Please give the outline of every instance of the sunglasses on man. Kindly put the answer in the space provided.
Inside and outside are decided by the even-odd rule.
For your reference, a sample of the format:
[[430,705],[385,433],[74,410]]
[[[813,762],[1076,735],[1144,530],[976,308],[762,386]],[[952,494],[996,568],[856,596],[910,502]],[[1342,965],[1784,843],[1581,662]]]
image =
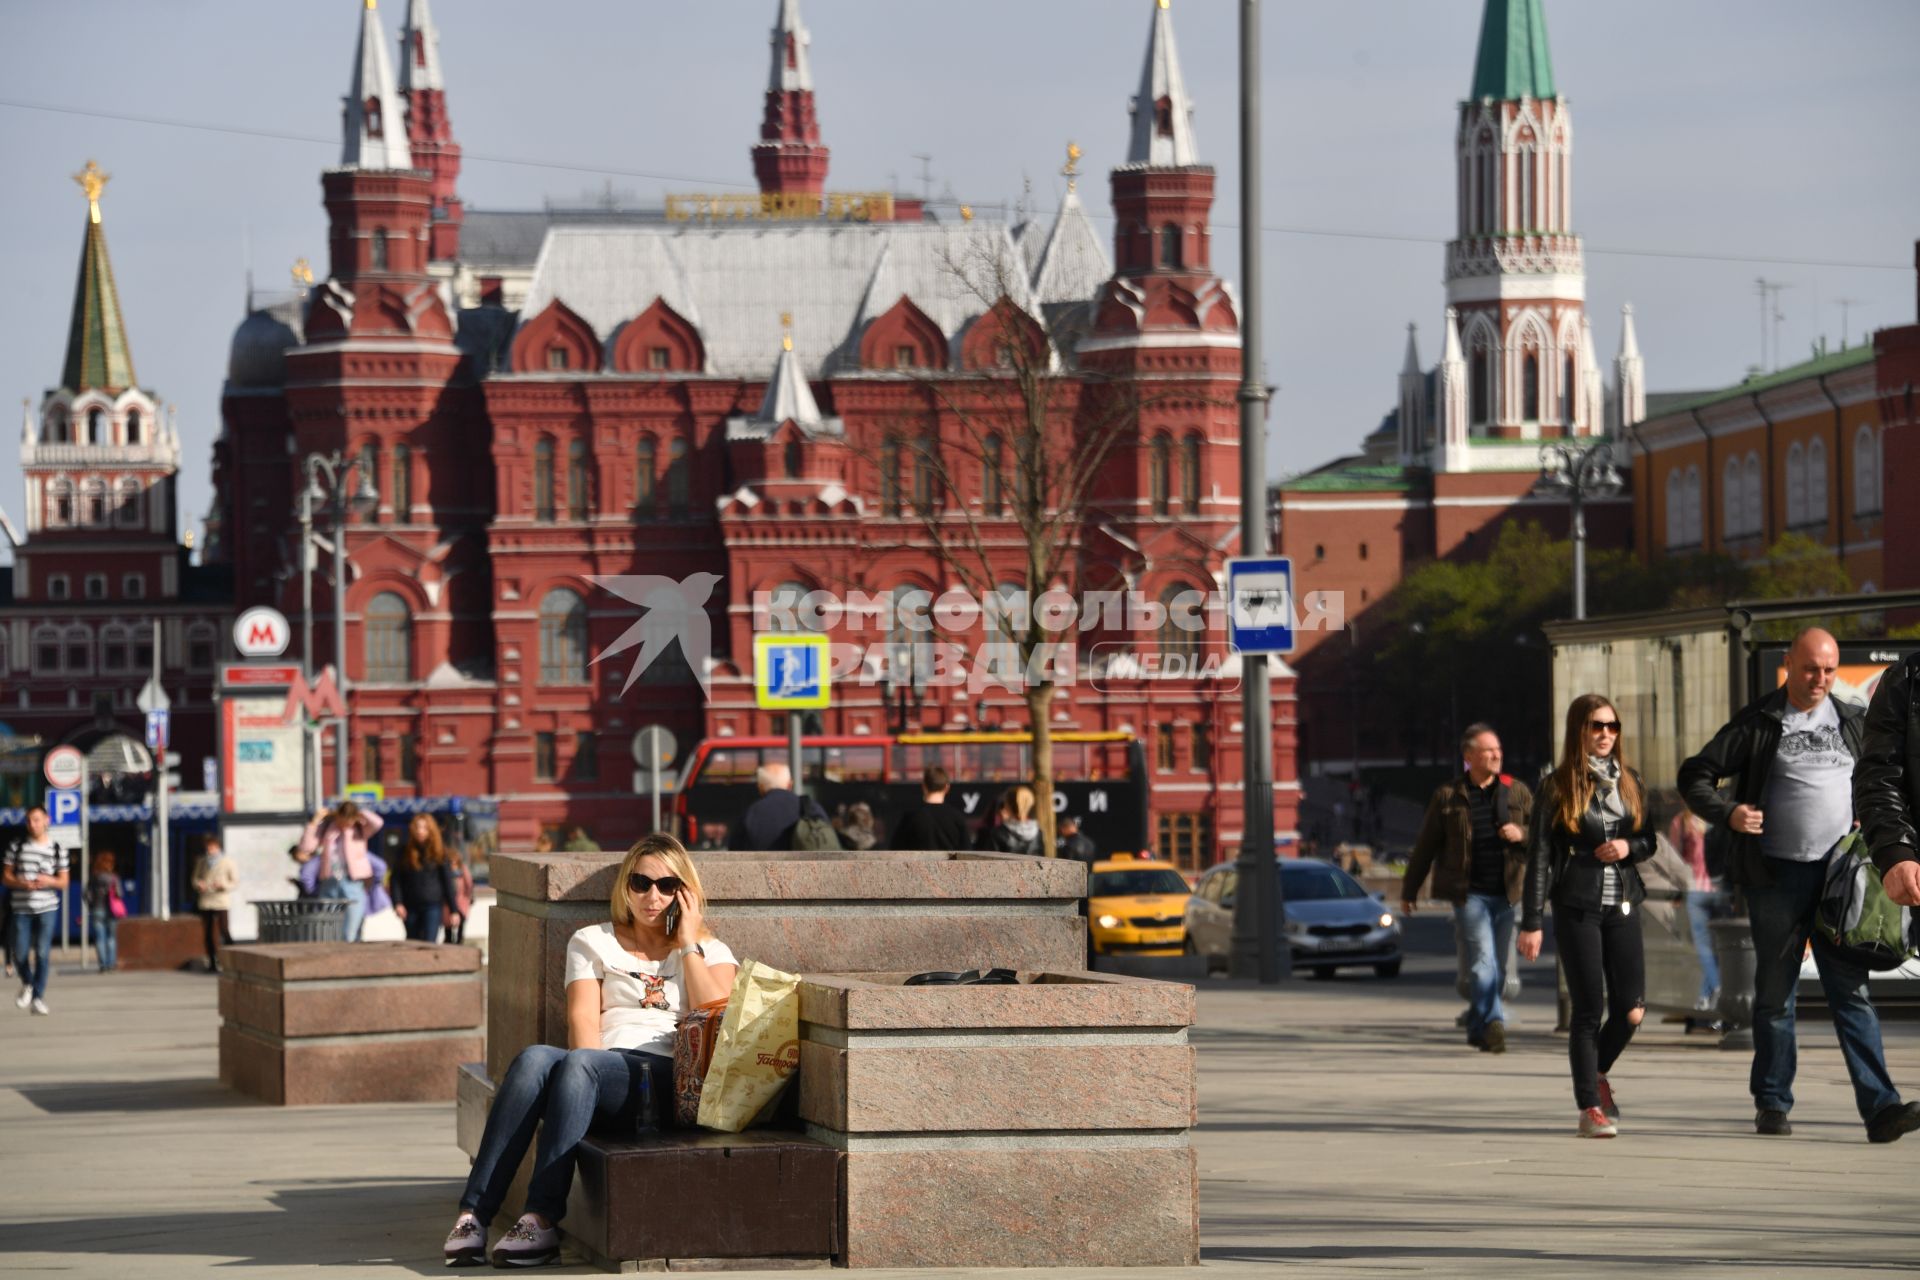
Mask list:
[[631,892],[642,895],[657,887],[664,896],[673,897],[684,887],[684,883],[680,878],[670,875],[656,878],[635,872],[628,875],[628,886]]

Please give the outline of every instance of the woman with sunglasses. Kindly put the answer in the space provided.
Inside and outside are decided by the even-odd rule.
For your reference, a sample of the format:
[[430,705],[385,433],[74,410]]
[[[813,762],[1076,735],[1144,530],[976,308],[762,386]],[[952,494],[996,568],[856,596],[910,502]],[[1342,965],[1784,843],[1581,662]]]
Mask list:
[[1625,759],[1620,718],[1610,702],[1598,694],[1577,697],[1568,709],[1561,760],[1542,784],[1533,808],[1518,950],[1529,961],[1541,954],[1544,906],[1553,902],[1556,942],[1572,1003],[1569,1049],[1580,1137],[1613,1138],[1618,1114],[1607,1074],[1631,1039],[1644,1014],[1644,959],[1638,906],[1646,896],[1636,865],[1654,855],[1644,787]]
[[728,997],[738,967],[734,954],[704,927],[705,895],[687,850],[673,836],[655,833],[633,845],[618,869],[610,902],[611,920],[575,932],[567,949],[565,983],[569,1049],[532,1044],[517,1055],[499,1086],[445,1251],[447,1266],[480,1265],[486,1256],[486,1234],[538,1126],[539,1133],[524,1212],[492,1251],[495,1266],[538,1266],[559,1257],[558,1222],[565,1211],[579,1144],[595,1121],[634,1121],[640,1104],[642,1073],[651,1073],[652,1094],[663,1115],[673,1096],[672,1061],[676,1025],[691,1007]]

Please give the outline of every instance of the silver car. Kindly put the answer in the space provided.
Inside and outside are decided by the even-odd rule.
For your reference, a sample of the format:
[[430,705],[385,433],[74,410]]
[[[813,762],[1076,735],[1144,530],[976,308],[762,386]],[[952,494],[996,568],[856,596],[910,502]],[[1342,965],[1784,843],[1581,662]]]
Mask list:
[[[1278,862],[1283,911],[1282,932],[1294,969],[1306,969],[1317,979],[1331,979],[1340,967],[1371,966],[1380,978],[1397,977],[1401,968],[1401,923],[1394,913],[1344,870],[1318,859],[1290,858]],[[1209,970],[1228,968],[1239,869],[1231,862],[1210,868],[1199,880],[1186,909],[1187,952],[1205,956]]]

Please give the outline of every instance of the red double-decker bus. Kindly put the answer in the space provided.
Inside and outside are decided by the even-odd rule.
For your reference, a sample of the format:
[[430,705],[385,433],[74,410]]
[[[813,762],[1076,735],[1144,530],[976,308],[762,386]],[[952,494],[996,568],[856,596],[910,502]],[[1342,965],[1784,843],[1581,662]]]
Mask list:
[[[990,824],[1000,792],[1032,778],[1031,735],[1025,732],[931,733],[802,737],[804,790],[831,815],[841,806],[863,801],[871,807],[884,840],[904,812],[919,802],[922,771],[933,764],[945,768],[953,783],[946,803],[961,811],[973,833]],[[1052,735],[1055,813],[1074,815],[1102,854],[1148,850],[1148,803],[1143,749],[1136,735],[1122,732],[1063,732]],[[754,775],[760,764],[789,761],[789,742],[781,737],[706,738],[693,750],[680,778],[675,806],[680,834],[691,843],[707,828],[724,825],[729,831],[758,794]]]

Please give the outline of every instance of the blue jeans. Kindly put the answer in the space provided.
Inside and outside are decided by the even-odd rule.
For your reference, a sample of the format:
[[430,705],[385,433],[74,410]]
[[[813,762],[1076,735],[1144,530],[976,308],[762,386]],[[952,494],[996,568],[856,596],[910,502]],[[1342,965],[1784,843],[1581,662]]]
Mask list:
[[89,911],[90,935],[95,946],[100,970],[104,972],[113,970],[117,963],[117,921],[108,910]]
[[1515,919],[1513,906],[1505,896],[1469,892],[1463,903],[1456,907],[1456,922],[1469,955],[1468,1038],[1476,1041],[1483,1037],[1490,1022],[1505,1020],[1502,993],[1505,981],[1504,966],[1512,939]]
[[57,927],[59,912],[55,910],[34,914],[24,913],[17,908],[13,917],[13,951],[16,970],[24,987],[30,987],[35,998],[44,998],[48,980],[51,944]]
[[1686,906],[1692,936],[1701,968],[1702,978],[1698,999],[1703,1007],[1708,1006],[1720,988],[1720,975],[1712,943],[1710,921],[1719,912],[1725,901],[1725,894],[1717,891],[1692,890],[1687,893]]
[[347,941],[356,942],[360,940],[361,928],[367,913],[367,891],[363,884],[354,880],[332,879],[320,882],[315,896],[322,899],[344,899],[348,903],[345,919],[345,937]]
[[651,1071],[654,1103],[664,1115],[672,1100],[672,1058],[630,1050],[566,1050],[538,1043],[519,1052],[498,1088],[460,1204],[489,1225],[500,1206],[539,1124],[539,1135],[525,1209],[556,1223],[564,1216],[579,1145],[596,1118],[631,1122],[639,1112],[639,1071]]
[[444,908],[443,904],[436,903],[431,905],[413,907],[408,913],[404,922],[407,939],[437,943],[439,941]]
[[[1797,1056],[1794,1009],[1801,963],[1825,880],[1827,861],[1804,863],[1768,858],[1772,884],[1747,888],[1748,909],[1756,954],[1756,985],[1754,1015],[1755,1055],[1749,1086],[1759,1110],[1790,1111]],[[1886,1067],[1879,1021],[1868,997],[1867,971],[1815,946],[1814,957],[1861,1117],[1866,1120],[1901,1100]]]

